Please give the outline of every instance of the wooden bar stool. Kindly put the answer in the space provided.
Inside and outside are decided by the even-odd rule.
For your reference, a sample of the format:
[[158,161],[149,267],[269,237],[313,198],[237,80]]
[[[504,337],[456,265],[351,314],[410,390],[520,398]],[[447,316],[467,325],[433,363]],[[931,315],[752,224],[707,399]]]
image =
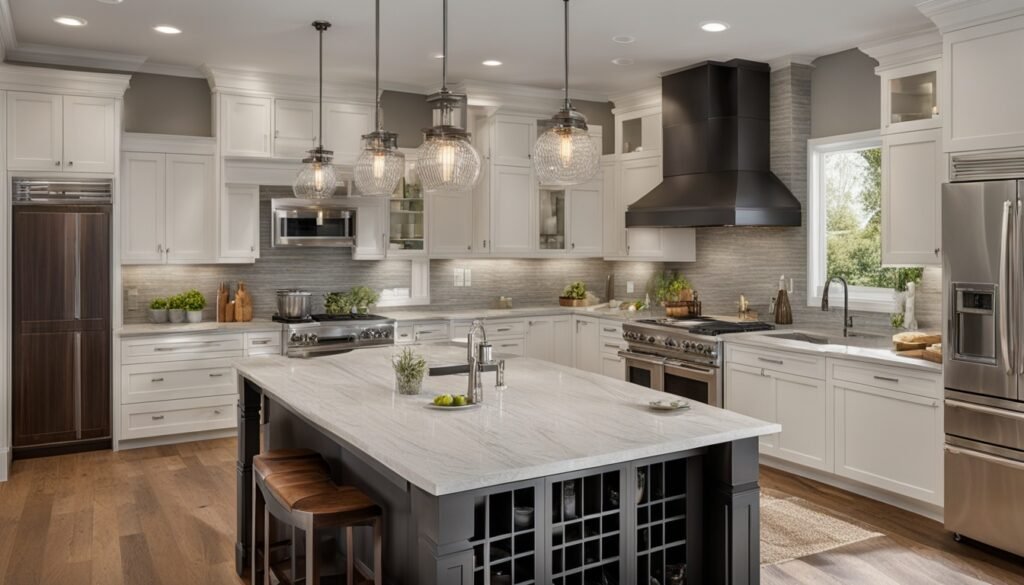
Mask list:
[[[268,452],[253,458],[253,536],[252,545],[254,585],[256,576],[256,555],[259,533],[262,533],[263,585],[270,585],[271,530],[270,521],[271,516],[292,528],[291,551],[291,583],[302,581],[308,585],[319,585],[321,572],[318,561],[316,530],[322,528],[346,528],[346,577],[348,585],[354,585],[354,559],[353,526],[371,526],[374,534],[374,585],[382,585],[382,540],[383,534],[382,511],[365,493],[352,486],[339,486],[331,480],[327,463],[318,453],[305,449],[289,449]],[[296,574],[295,535],[296,528],[305,534],[305,579],[299,579]],[[263,530],[255,530],[261,521]],[[278,578],[287,583],[279,573]]]

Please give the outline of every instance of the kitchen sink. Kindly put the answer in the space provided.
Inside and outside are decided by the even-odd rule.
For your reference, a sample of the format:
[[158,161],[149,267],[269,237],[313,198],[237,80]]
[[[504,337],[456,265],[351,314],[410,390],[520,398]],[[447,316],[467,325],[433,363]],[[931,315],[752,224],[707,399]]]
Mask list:
[[789,332],[785,333],[765,334],[766,337],[811,343],[818,345],[826,345],[830,343],[829,338],[800,332]]
[[765,333],[765,337],[808,343],[816,345],[835,345],[877,349],[886,348],[891,345],[891,340],[885,336],[868,334],[856,332],[851,332],[847,338],[840,335],[831,336],[795,331],[794,332],[772,333]]

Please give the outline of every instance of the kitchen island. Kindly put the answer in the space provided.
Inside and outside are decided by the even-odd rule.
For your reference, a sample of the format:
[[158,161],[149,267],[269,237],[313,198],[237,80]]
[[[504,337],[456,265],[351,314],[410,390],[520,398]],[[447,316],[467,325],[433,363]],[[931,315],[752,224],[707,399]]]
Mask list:
[[[648,401],[667,398],[665,394],[591,373],[526,358],[508,360],[505,391],[494,391],[492,374],[485,374],[485,398],[481,407],[448,412],[426,408],[434,394],[465,392],[465,376],[426,378],[421,396],[396,395],[389,347],[305,360],[271,356],[241,360],[235,364],[239,375],[238,512],[236,567],[240,575],[251,562],[252,458],[262,450],[295,447],[313,448],[327,457],[337,480],[366,490],[385,510],[385,582],[394,585],[646,583],[667,585],[685,567],[688,583],[758,583],[759,566],[758,436],[779,432],[780,426],[697,403],[687,410],[666,413],[649,410]],[[417,346],[431,365],[454,364],[465,360],[465,348]]]

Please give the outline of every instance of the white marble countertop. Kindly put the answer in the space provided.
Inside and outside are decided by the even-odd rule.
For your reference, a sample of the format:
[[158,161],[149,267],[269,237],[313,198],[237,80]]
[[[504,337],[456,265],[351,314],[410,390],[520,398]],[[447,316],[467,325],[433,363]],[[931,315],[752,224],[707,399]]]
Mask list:
[[[234,367],[290,410],[330,435],[343,441],[430,494],[443,495],[604,465],[619,463],[779,432],[780,426],[695,402],[689,410],[666,413],[650,411],[645,404],[669,395],[607,377],[528,358],[508,359],[506,377],[508,389],[500,392],[493,389],[493,373],[484,373],[485,399],[481,407],[463,411],[439,411],[425,407],[437,393],[466,393],[466,376],[426,377],[420,396],[402,396],[395,393],[390,347],[304,360],[273,356],[241,360]],[[435,366],[464,361],[464,348],[419,346],[418,350]]]
[[[890,347],[879,347],[879,345],[892,345],[887,339],[869,340],[855,337],[851,338],[850,344],[841,343],[842,333],[834,334],[819,331],[795,329],[786,329],[774,331],[731,334],[723,338],[726,344],[735,344],[834,357],[899,367],[905,367],[935,373],[942,373],[942,364],[898,355]],[[820,344],[772,337],[772,334],[796,332],[829,337],[829,341],[837,343]]]
[[651,318],[647,311],[640,312],[621,310],[610,310],[606,308],[566,307],[552,305],[535,307],[521,307],[510,309],[501,309],[446,307],[387,308],[383,307],[375,309],[376,313],[395,319],[401,324],[420,321],[464,320],[477,319],[514,319],[555,315],[571,315],[575,314],[622,321],[629,321],[641,318]]
[[248,322],[234,322],[230,323],[206,322],[196,324],[184,323],[174,324],[170,323],[158,324],[143,323],[139,324],[126,324],[115,332],[121,337],[128,337],[175,334],[216,333],[236,333],[266,331],[280,331],[282,324],[265,319],[258,319]]

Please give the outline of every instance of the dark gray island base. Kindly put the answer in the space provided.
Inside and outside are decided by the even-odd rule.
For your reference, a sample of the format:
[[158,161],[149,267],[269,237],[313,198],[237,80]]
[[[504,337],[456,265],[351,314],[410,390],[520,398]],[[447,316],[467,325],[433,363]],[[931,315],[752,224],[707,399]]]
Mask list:
[[[755,584],[759,582],[759,519],[758,440],[757,436],[624,462],[436,496],[408,481],[344,438],[305,416],[271,389],[265,390],[242,372],[240,376],[236,566],[239,575],[253,570],[252,458],[262,450],[296,447],[314,448],[329,460],[336,481],[359,486],[385,509],[384,581],[391,585],[596,585]],[[370,540],[357,532],[357,558],[371,558],[361,546]],[[251,583],[262,583],[262,574],[253,576]],[[452,448],[449,456],[459,457],[458,448]],[[341,534],[326,534],[341,543]]]

